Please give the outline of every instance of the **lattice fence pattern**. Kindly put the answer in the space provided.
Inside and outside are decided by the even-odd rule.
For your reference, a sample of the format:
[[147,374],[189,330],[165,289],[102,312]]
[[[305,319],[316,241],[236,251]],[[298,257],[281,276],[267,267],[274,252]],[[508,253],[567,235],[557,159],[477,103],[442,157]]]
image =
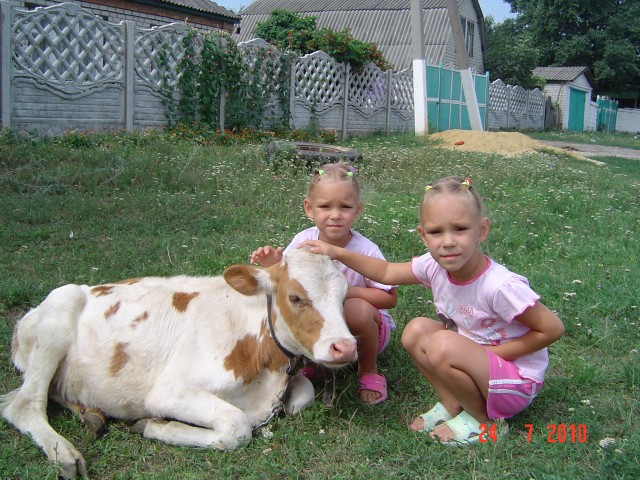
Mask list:
[[386,74],[373,64],[367,64],[363,71],[350,76],[349,93],[349,102],[366,117],[370,117],[378,109],[385,105],[387,101],[388,89]]
[[138,81],[145,83],[157,89],[171,89],[176,88],[179,77],[179,66],[184,54],[183,40],[187,33],[187,27],[183,24],[173,24],[149,29],[139,29],[135,41],[135,72],[138,77]]
[[267,42],[261,39],[256,39],[238,44],[246,68],[243,74],[248,84],[252,87],[257,83],[256,87],[262,89],[262,94],[268,105],[275,106],[278,102],[278,97],[285,87],[280,81],[284,73],[283,54]]
[[489,101],[490,105],[489,112],[489,124],[491,128],[508,128],[512,127],[533,128],[544,128],[544,121],[546,97],[539,89],[527,90],[519,86],[506,85],[502,80],[496,80],[490,84],[489,91]]
[[15,75],[27,75],[67,92],[82,91],[101,82],[123,81],[124,49],[124,27],[107,23],[75,4],[64,4],[58,7],[51,7],[24,13],[20,16],[16,16],[12,29],[13,45],[12,65]]
[[307,105],[313,107],[316,112],[320,112],[340,101],[344,98],[344,82],[345,66],[323,52],[315,52],[299,58],[294,67],[295,90],[294,91],[295,97]]
[[413,118],[414,101],[413,88],[413,72],[409,68],[398,73],[394,73],[392,77],[391,100],[391,108],[398,113],[401,118],[406,119]]

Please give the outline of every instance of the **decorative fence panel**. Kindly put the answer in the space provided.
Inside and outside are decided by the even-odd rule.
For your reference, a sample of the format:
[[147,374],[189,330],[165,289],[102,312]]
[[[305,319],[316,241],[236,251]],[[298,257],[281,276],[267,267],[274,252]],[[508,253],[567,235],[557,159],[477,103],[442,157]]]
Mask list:
[[500,80],[495,80],[489,87],[489,100],[488,129],[496,130],[501,128],[540,129],[545,129],[545,110],[546,96],[538,89],[526,90],[522,87],[508,85]]
[[[2,16],[1,73],[2,95],[2,126],[18,131],[36,131],[41,134],[56,135],[70,129],[100,130],[160,128],[175,114],[180,100],[176,87],[180,76],[179,65],[185,53],[182,41],[189,30],[182,24],[172,24],[150,29],[139,29],[132,22],[108,23],[75,4],[64,4],[28,11],[11,7],[10,1],[1,0],[0,4]],[[410,72],[383,72],[372,64],[356,74],[321,51],[300,58],[283,61],[283,55],[265,42],[259,40],[238,45],[246,68],[243,74],[251,82],[258,82],[265,108],[255,127],[272,128],[290,116],[292,128],[318,127],[338,131],[342,136],[367,134],[379,131],[413,132],[412,76]],[[232,126],[233,118],[254,113],[225,111],[225,99],[223,95],[219,100],[221,129]]]
[[[467,104],[465,98],[460,72],[441,64],[437,66],[427,64],[426,71],[427,95],[427,111],[430,130],[441,131],[451,129],[471,129]],[[482,125],[486,130],[486,116],[488,105],[488,75],[473,74],[474,87],[481,115]]]

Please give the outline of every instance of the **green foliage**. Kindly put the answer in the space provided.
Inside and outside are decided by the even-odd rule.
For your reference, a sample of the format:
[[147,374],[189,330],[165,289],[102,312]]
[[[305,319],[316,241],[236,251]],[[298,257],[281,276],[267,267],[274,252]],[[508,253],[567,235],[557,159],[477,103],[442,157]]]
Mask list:
[[487,48],[484,58],[485,69],[490,72],[492,80],[500,79],[505,83],[512,85],[518,85],[526,89],[539,88],[544,88],[544,80],[537,77],[532,77],[532,72],[539,64],[540,53],[528,34],[524,33],[513,19],[506,19],[503,23],[496,24],[491,16],[486,21]]
[[[539,396],[528,409],[508,421],[511,431],[502,443],[456,449],[440,446],[421,434],[408,431],[407,424],[434,404],[437,396],[413,366],[399,340],[403,328],[412,317],[434,314],[431,292],[421,286],[399,287],[399,305],[391,312],[399,326],[377,364],[389,383],[389,400],[377,406],[364,406],[358,401],[356,368],[344,368],[337,374],[337,404],[331,409],[318,403],[295,417],[278,418],[246,447],[230,452],[173,446],[140,437],[126,422],[110,421],[106,436],[94,440],[76,417],[51,405],[48,410],[52,427],[70,440],[87,459],[89,477],[95,479],[326,479],[398,478],[403,479],[640,479],[640,434],[636,422],[640,408],[639,346],[640,228],[638,221],[640,162],[602,157],[605,167],[549,151],[509,157],[493,154],[453,151],[435,146],[428,137],[378,135],[349,142],[364,155],[358,171],[363,186],[364,210],[354,227],[377,243],[390,261],[406,261],[425,251],[415,230],[418,203],[426,181],[449,174],[469,175],[484,198],[493,225],[483,248],[492,258],[527,277],[542,301],[565,321],[566,335],[550,347],[550,368]],[[0,275],[0,394],[18,387],[21,380],[10,359],[11,334],[16,320],[54,288],[69,282],[91,285],[144,275],[214,275],[234,263],[247,264],[249,253],[262,244],[286,246],[296,232],[311,225],[301,208],[308,175],[282,168],[275,173],[264,161],[263,148],[238,138],[235,146],[209,144],[203,132],[187,129],[182,137],[166,132],[115,133],[111,135],[76,132],[57,140],[0,133],[0,264],[5,274]],[[0,476],[13,479],[56,479],[58,474],[33,441],[0,419]],[[588,442],[548,443],[548,425],[586,425]],[[632,146],[637,138],[612,136]],[[588,133],[583,140],[612,138]],[[534,427],[529,439],[527,423]]]
[[[179,123],[186,124],[198,121],[214,126],[219,126],[221,122],[221,97],[224,97],[224,121],[225,127],[241,130],[261,127],[264,113],[269,97],[269,91],[263,84],[264,65],[267,60],[272,60],[273,54],[269,49],[256,49],[252,51],[253,61],[252,65],[245,61],[233,38],[228,34],[215,31],[202,34],[194,29],[189,29],[181,42],[184,54],[177,68],[177,87],[166,81],[162,81],[162,90],[167,100],[169,126]],[[291,60],[289,54],[283,54],[280,59],[278,99],[281,105],[282,114],[279,125],[288,126],[290,115],[288,78],[291,66]],[[161,45],[159,52],[160,63],[165,77],[170,78],[171,74],[167,58],[168,45]],[[174,108],[176,93],[179,93],[178,109]]]
[[540,65],[573,66],[588,66],[595,77],[597,90],[605,91],[616,90],[637,90],[640,83],[640,1],[600,0],[506,0],[511,6],[512,10],[519,14],[515,20],[522,34],[526,34],[531,44],[536,46],[540,54]]
[[282,51],[291,51],[301,54],[310,53],[307,44],[313,40],[313,34],[316,30],[316,17],[310,16],[304,17],[285,9],[274,9],[268,19],[257,24],[253,32],[256,37],[261,38],[275,46]]
[[349,63],[353,69],[358,70],[371,61],[381,69],[385,70],[391,68],[380,51],[374,43],[368,43],[355,39],[347,28],[337,32],[328,28],[316,29],[316,17],[309,16],[305,17],[293,12],[283,9],[275,9],[267,20],[258,23],[253,33],[282,50],[290,50],[302,55],[322,50],[340,62]]

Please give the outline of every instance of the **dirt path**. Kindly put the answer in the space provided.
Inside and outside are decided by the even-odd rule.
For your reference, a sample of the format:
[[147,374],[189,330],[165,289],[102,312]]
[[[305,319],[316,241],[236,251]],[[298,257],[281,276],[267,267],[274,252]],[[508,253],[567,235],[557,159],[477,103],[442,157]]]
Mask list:
[[541,141],[541,143],[565,150],[568,152],[575,153],[586,157],[603,156],[613,156],[640,160],[640,150],[634,149],[598,145],[594,144],[582,144],[552,141]]

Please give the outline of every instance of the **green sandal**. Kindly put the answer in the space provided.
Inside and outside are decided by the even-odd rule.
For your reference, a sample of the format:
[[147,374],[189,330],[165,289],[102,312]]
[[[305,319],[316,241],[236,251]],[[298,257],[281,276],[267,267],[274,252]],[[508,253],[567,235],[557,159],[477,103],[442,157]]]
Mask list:
[[423,419],[424,423],[423,429],[425,432],[429,432],[437,426],[450,420],[454,418],[439,401],[432,409],[425,413],[419,416],[419,417]]
[[[489,438],[486,423],[483,428],[478,421],[465,411],[463,411],[454,418],[445,422],[447,426],[451,429],[454,434],[453,438],[446,441],[439,442],[446,446],[454,447],[467,446],[473,444],[480,443],[480,435],[482,434],[484,438],[484,443],[493,443],[494,439]],[[508,424],[503,420],[496,420],[496,433],[495,442],[508,433]]]

